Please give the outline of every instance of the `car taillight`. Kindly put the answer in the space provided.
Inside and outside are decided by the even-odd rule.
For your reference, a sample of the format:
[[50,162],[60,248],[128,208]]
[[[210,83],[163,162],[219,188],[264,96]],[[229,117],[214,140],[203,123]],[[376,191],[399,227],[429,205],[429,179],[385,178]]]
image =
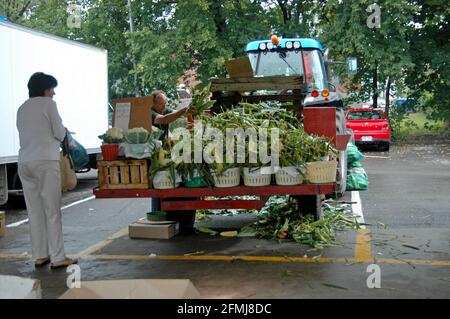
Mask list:
[[319,96],[319,92],[317,90],[313,90],[311,93],[312,96],[314,97],[318,97]]

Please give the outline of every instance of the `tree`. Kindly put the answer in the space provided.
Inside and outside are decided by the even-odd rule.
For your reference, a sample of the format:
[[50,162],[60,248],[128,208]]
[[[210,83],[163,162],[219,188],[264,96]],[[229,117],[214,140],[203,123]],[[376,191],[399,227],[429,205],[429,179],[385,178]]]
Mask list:
[[262,7],[265,8],[265,13],[270,19],[273,32],[277,34],[289,36],[300,36],[305,37],[318,35],[320,28],[320,22],[318,17],[324,1],[286,0],[264,0],[259,2]]
[[262,7],[257,3],[249,0],[237,1],[194,0],[192,1],[180,1],[174,15],[176,32],[177,58],[181,59],[186,68],[196,70],[200,80],[205,83],[213,76],[225,76],[224,64],[225,60],[244,54],[245,45],[249,40],[270,35],[270,27],[262,11]]
[[408,70],[407,85],[413,90],[412,95],[412,100],[416,102],[420,100],[424,101],[424,106],[428,113],[428,117],[435,120],[437,119],[446,121],[447,127],[450,126],[450,63],[449,59],[450,53],[450,10],[447,1],[433,0],[412,1],[419,9],[413,20],[414,25],[413,37],[414,41],[411,42],[411,53],[413,64]]
[[[381,20],[380,27],[370,28],[367,24],[367,20],[371,13],[366,10],[373,2],[364,0],[356,2],[342,2],[338,0],[331,0],[326,3],[324,13],[322,17],[325,23],[323,36],[325,44],[332,48],[333,54],[338,60],[351,55],[358,57],[360,69],[357,75],[353,78],[353,82],[361,81],[362,88],[360,97],[366,97],[368,92],[372,93],[374,107],[377,105],[377,98],[381,88],[386,89],[386,104],[389,104],[389,93],[392,83],[399,81],[405,76],[405,70],[411,66],[411,59],[409,53],[411,30],[410,24],[417,9],[415,5],[403,0],[388,0],[378,1],[381,11]],[[389,105],[386,105],[386,111],[389,112]],[[384,83],[380,87],[379,83]]]
[[[193,0],[194,1],[181,0],[177,1],[148,2],[138,7],[134,6],[134,16],[142,16],[142,23],[136,22],[136,30],[132,36],[133,50],[138,62],[135,71],[146,88],[160,88],[170,92],[174,91],[178,79],[187,72],[195,73],[201,82],[207,83],[211,77],[225,75],[224,63],[226,59],[243,55],[245,44],[251,39],[270,35],[270,29],[268,21],[262,13],[262,8],[259,4],[249,0],[235,1]],[[154,23],[150,23],[145,20],[149,16],[154,17]]]
[[[391,89],[411,88],[415,99],[423,99],[432,116],[443,118],[450,122],[449,97],[449,10],[444,0],[377,0],[381,10],[380,28],[368,28],[366,19],[373,13],[366,11],[373,0],[350,1],[332,0],[239,0],[167,0],[157,1],[135,0],[3,0],[0,5],[0,9],[11,20],[39,30],[103,48],[108,50],[110,98],[134,95],[147,95],[154,89],[163,89],[173,94],[179,78],[188,71],[195,74],[201,82],[206,83],[213,76],[225,76],[224,60],[245,55],[244,48],[250,40],[270,37],[272,33],[279,34],[319,37],[325,45],[331,49],[331,57],[338,61],[354,55],[358,58],[359,73],[352,77],[342,78],[351,87],[359,89],[358,100],[368,100],[371,96],[375,105],[379,94],[384,90],[388,103]],[[75,4],[81,7],[81,28],[74,28],[67,25],[69,4]]]
[[11,21],[16,22],[21,20],[35,7],[40,3],[36,0],[3,0],[0,4],[0,15],[5,17]]

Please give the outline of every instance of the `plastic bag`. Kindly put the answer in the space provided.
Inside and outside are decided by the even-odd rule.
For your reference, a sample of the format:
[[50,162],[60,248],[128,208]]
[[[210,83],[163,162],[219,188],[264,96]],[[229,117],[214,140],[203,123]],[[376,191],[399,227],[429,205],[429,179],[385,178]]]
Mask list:
[[74,168],[76,171],[85,168],[89,162],[89,156],[86,150],[79,142],[74,139],[72,135],[68,132],[67,131],[66,136],[68,148],[68,152],[73,161]]
[[348,169],[357,168],[361,168],[363,167],[360,161],[354,161],[356,162],[348,163]]
[[348,163],[352,163],[358,161],[359,161],[364,158],[364,155],[359,151],[357,146],[354,145],[349,143],[347,147],[347,159]]
[[356,167],[349,170],[348,173],[346,183],[346,189],[350,191],[351,190],[367,190],[368,188],[368,176],[364,169],[361,166],[360,168]]

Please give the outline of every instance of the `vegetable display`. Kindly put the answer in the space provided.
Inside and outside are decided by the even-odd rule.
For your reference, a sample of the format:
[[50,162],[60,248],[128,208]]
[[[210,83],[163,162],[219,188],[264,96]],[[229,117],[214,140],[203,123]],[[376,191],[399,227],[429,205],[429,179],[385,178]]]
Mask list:
[[[191,152],[187,157],[194,159],[194,139],[200,140],[203,147],[215,139],[202,133],[212,129],[221,133],[223,137],[222,154],[217,154],[214,148],[210,154],[214,160],[209,163],[176,163],[171,160],[172,149],[176,142],[170,139],[165,140],[162,147],[155,158],[156,162],[151,166],[151,174],[160,170],[175,169],[184,177],[192,178],[195,170],[210,186],[212,181],[211,170],[219,175],[228,168],[243,167],[260,168],[267,164],[262,162],[260,156],[255,156],[262,142],[268,153],[277,146],[279,151],[280,166],[302,167],[308,161],[319,161],[325,157],[337,154],[327,138],[308,135],[303,129],[301,121],[294,112],[284,109],[273,103],[261,103],[257,104],[241,103],[235,107],[211,116],[204,112],[211,106],[214,101],[209,101],[207,96],[208,92],[206,89],[194,91],[193,103],[197,125],[201,123],[203,130],[199,134],[193,127],[189,130],[192,143]],[[234,148],[227,144],[226,136],[229,129],[239,130],[246,132],[252,131],[259,135],[260,129],[267,129],[267,139],[259,140],[251,146],[249,134],[244,135],[244,143],[239,144],[235,139]],[[271,133],[275,128],[279,133],[278,145],[272,144]],[[227,161],[227,151],[232,152],[233,156],[233,162]]]
[[129,130],[125,133],[124,138],[125,142],[129,143],[130,144],[142,144],[147,143],[150,139],[150,133],[144,128],[140,127],[138,128],[134,128]]
[[114,127],[109,129],[105,132],[105,133],[97,137],[103,141],[103,144],[117,144],[122,142],[124,137],[123,130],[119,128]]

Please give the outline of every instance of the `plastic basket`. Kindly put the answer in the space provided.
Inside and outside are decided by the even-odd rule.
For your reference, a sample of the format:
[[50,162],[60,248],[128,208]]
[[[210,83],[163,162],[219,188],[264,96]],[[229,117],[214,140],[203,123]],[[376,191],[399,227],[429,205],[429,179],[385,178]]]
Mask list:
[[206,187],[207,185],[203,177],[193,177],[192,179],[183,181],[186,188],[193,188]]
[[291,167],[280,167],[278,171],[277,171],[275,175],[276,183],[278,185],[288,186],[293,185],[298,185],[302,183],[303,181],[303,177],[301,173],[299,172],[299,168],[303,173],[304,174],[305,173],[305,169],[304,167],[298,168],[294,166],[289,166]]
[[312,162],[306,163],[306,177],[310,183],[327,183],[336,182],[336,177],[337,161],[318,161],[316,162]]
[[153,179],[153,188],[158,189],[170,189],[175,188],[179,186],[179,180],[178,176],[175,176],[175,181],[173,181],[171,176],[170,171],[158,171],[155,175]]
[[152,221],[165,221],[166,219],[166,212],[164,211],[154,211],[152,212],[148,212],[147,215],[147,220]]
[[197,169],[195,169],[192,174],[192,179],[190,174],[187,175],[189,176],[183,176],[184,184],[185,187],[188,188],[193,188],[206,187],[207,185],[206,181],[205,180],[199,173]]
[[[270,185],[271,181],[272,174],[262,174],[261,172],[261,168],[258,169],[244,168],[244,184],[247,186],[265,186]],[[267,169],[271,170],[271,167]]]
[[118,157],[119,149],[119,145],[117,144],[103,144],[105,145],[101,145],[101,149],[103,160],[110,161],[116,160]]
[[224,171],[221,175],[216,175],[215,171],[211,171],[214,179],[214,186],[217,187],[232,187],[239,186],[240,182],[240,172],[239,168],[229,168]]

